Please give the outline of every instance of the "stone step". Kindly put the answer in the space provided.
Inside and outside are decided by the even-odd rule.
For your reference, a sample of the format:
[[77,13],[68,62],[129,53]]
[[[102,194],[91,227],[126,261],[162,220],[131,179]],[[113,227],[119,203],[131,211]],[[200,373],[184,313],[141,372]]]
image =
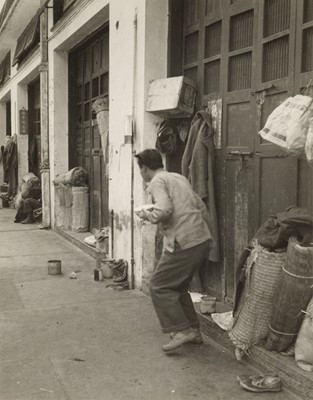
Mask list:
[[78,232],[69,231],[58,228],[55,228],[55,232],[59,234],[71,243],[73,244],[82,250],[87,254],[92,257],[96,259],[100,252],[96,250],[97,249],[88,245],[84,242],[84,239],[89,236],[93,234],[89,232],[80,233]]
[[[259,346],[254,346],[249,353],[249,356],[245,356],[244,360],[265,373],[277,373],[281,379],[284,386],[289,390],[300,397],[305,400],[313,400],[313,373],[304,371],[296,365],[293,357],[284,356],[278,353],[268,351]],[[196,309],[200,322],[201,331],[204,336],[214,340],[225,348],[233,352],[235,348],[230,341],[226,331],[222,330],[212,319],[209,315],[200,314],[199,305],[195,304]]]

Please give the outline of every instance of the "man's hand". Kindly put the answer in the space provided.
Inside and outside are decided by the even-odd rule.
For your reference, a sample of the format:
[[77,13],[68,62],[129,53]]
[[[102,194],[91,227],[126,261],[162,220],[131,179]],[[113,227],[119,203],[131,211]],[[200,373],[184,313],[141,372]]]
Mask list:
[[137,214],[139,218],[143,221],[149,221],[149,219],[150,211],[146,209],[141,209],[143,210],[140,210]]

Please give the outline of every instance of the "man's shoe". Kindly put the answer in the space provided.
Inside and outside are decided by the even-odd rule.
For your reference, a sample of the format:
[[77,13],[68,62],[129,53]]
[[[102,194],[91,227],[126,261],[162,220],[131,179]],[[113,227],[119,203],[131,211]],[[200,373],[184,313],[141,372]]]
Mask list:
[[20,223],[24,224],[31,224],[35,223],[35,220],[33,219],[28,218],[26,219]]
[[[197,344],[203,344],[203,339],[201,334],[199,330],[200,329],[192,328],[196,333],[196,335],[195,339],[191,340],[190,343]],[[171,333],[170,335],[170,339],[173,340],[173,335],[174,337],[175,333]]]
[[167,352],[172,351],[178,348],[183,344],[185,343],[194,341],[198,336],[197,331],[191,328],[189,328],[180,332],[176,332],[172,333],[170,337],[171,339],[168,343],[162,346],[162,351]]

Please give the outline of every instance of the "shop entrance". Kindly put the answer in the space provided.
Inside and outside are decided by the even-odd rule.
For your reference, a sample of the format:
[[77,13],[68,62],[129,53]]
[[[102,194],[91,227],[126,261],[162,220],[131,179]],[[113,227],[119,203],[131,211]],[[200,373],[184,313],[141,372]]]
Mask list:
[[89,179],[90,201],[90,230],[97,229],[108,225],[109,221],[108,200],[108,160],[108,154],[104,155],[102,150],[100,137],[96,115],[92,110],[92,102],[100,97],[107,97],[109,90],[109,36],[108,29],[106,29],[94,37],[70,54],[69,64],[70,88],[69,86],[70,120],[69,155],[70,163],[70,168],[78,166],[85,168],[88,173]]
[[[282,211],[289,206],[313,207],[312,171],[305,161],[288,156],[276,146],[261,139],[256,133],[263,127],[268,116],[283,100],[305,90],[313,75],[313,9],[311,0],[195,0],[184,0],[180,14],[182,38],[181,55],[182,65],[181,73],[197,82],[197,109],[207,108],[213,101],[220,100],[222,127],[219,147],[216,151],[216,195],[220,225],[220,235],[223,249],[223,262],[219,265],[212,265],[208,285],[227,301],[232,302],[235,289],[235,267],[240,253],[259,226],[272,214]],[[177,38],[178,22],[174,18],[172,35]],[[173,1],[172,5],[177,8],[175,15],[179,15],[179,2]],[[179,52],[173,46],[173,52]]]

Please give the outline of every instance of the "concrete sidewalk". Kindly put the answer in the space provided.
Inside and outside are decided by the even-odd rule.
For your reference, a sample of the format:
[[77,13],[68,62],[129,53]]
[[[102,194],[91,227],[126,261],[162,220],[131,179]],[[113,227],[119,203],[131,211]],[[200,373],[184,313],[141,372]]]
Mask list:
[[[202,346],[186,345],[182,356],[166,357],[159,348],[168,338],[162,335],[149,298],[137,290],[119,292],[105,287],[110,281],[96,282],[93,278],[94,260],[52,231],[40,231],[37,225],[13,224],[15,210],[0,209],[0,327],[1,333],[0,352],[0,400],[165,400],[169,399],[230,400],[249,400],[258,395],[240,389],[235,377],[240,374],[252,374],[256,372],[252,367],[236,361],[233,355],[213,342],[206,343]],[[60,277],[47,275],[47,262],[51,259],[61,259],[63,273]],[[284,390],[279,393],[262,394],[262,399],[283,400],[298,398]],[[68,279],[72,271],[77,271],[78,280]]]

